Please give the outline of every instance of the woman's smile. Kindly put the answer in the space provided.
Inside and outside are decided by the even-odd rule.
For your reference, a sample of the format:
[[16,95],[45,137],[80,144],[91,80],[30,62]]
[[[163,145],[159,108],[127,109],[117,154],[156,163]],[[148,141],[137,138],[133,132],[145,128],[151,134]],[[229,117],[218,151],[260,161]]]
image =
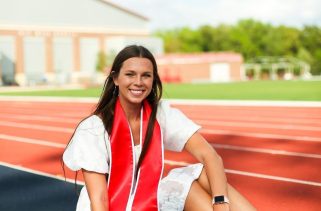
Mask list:
[[144,90],[140,89],[130,89],[131,94],[133,94],[135,96],[141,96],[143,94]]

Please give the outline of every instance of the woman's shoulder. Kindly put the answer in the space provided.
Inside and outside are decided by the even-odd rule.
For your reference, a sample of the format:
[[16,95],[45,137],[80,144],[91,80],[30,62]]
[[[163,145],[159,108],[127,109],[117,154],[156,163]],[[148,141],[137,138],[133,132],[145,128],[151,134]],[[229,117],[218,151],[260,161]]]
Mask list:
[[173,113],[175,109],[173,109],[170,105],[170,103],[166,100],[161,100],[160,102],[159,100],[157,111],[157,116],[156,114],[157,119],[161,125],[165,124],[166,126],[166,120],[172,116],[171,114]]
[[162,112],[166,111],[170,109],[170,103],[166,100],[160,100],[158,104],[158,112]]
[[99,117],[95,115],[91,115],[84,119],[80,122],[63,155],[63,159],[66,165],[71,169],[75,171],[83,169],[100,173],[107,173],[108,169],[108,157],[107,146],[105,140],[104,126],[102,121]]
[[78,131],[81,130],[86,130],[90,132],[95,134],[99,134],[105,131],[104,125],[102,119],[97,115],[90,115],[82,120],[79,124],[76,130]]

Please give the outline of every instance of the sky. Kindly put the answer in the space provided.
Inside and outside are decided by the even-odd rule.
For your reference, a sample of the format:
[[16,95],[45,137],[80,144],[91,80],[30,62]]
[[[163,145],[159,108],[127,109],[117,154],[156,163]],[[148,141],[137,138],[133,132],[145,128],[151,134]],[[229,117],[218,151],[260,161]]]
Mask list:
[[196,28],[202,25],[208,24],[214,26],[224,23],[227,24],[234,24],[241,19],[252,18],[256,20],[275,25],[283,25],[301,28],[305,25],[314,25],[321,26],[321,0],[113,0],[114,3],[134,11],[150,19],[149,29],[153,30],[160,29],[169,29],[177,27],[187,26],[192,28]]

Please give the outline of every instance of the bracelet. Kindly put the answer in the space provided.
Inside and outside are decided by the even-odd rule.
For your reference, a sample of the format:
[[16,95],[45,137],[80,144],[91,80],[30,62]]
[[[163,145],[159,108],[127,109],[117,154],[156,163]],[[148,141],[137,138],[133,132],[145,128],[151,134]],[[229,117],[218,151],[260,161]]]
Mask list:
[[225,203],[229,204],[229,199],[227,197],[223,195],[218,195],[220,196],[214,196],[212,200],[212,204],[215,205],[221,204],[225,204]]

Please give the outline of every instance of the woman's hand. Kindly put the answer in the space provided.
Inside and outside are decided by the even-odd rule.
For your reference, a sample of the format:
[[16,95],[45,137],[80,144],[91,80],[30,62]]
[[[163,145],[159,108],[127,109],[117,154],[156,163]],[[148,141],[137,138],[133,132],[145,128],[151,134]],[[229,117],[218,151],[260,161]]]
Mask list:
[[229,208],[229,204],[225,203],[223,204],[219,204],[213,205],[213,211],[229,211],[230,209]]
[[87,190],[90,199],[91,205],[91,210],[94,211],[107,211],[109,210],[108,203],[108,198],[107,187],[106,176],[107,175],[89,171],[82,169],[84,170],[82,170]]

